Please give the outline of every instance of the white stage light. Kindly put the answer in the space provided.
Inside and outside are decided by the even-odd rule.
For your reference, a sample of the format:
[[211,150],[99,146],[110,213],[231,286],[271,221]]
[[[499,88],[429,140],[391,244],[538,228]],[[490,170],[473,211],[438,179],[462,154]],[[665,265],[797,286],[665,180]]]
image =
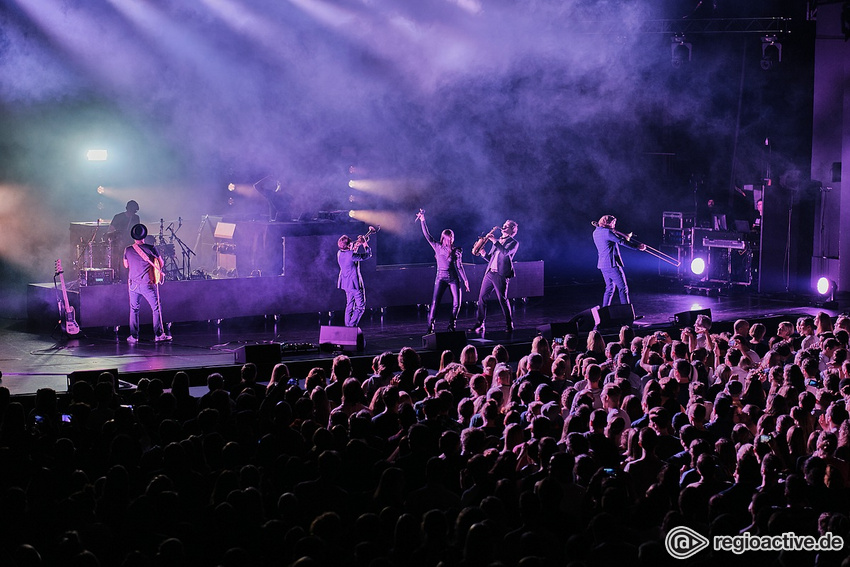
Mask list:
[[705,259],[698,257],[692,260],[690,267],[691,271],[696,275],[701,275],[704,273],[706,266]]

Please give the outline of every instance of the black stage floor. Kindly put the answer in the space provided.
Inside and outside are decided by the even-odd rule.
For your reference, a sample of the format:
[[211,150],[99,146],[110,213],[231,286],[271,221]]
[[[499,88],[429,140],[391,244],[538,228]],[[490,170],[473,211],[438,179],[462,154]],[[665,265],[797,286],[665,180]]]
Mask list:
[[[74,339],[65,339],[58,330],[52,333],[28,331],[28,321],[0,319],[0,368],[3,384],[15,396],[32,395],[39,388],[50,387],[61,393],[67,392],[67,375],[73,372],[117,369],[122,380],[135,384],[140,377],[182,369],[198,369],[197,376],[205,375],[210,369],[234,367],[234,353],[240,346],[273,342],[295,345],[318,344],[320,327],[338,319],[340,314],[326,313],[276,317],[270,316],[176,325],[172,326],[173,344],[154,344],[150,329],[143,329],[143,340],[134,346],[126,343],[127,327],[122,327],[117,335],[110,329],[86,329]],[[715,296],[688,294],[680,284],[656,280],[632,282],[632,299],[638,319],[634,325],[649,330],[671,327],[674,314],[686,311],[710,309],[717,328],[738,318],[769,320],[768,331],[773,333],[777,320],[795,318],[803,313],[814,314],[821,310],[833,315],[847,311],[850,301],[841,301],[831,309],[820,308],[812,298],[758,295],[747,288],[727,290]],[[497,342],[511,344],[520,349],[529,344],[542,325],[567,321],[598,303],[602,293],[601,285],[594,282],[546,288],[544,296],[515,302],[516,331],[510,339],[503,332],[504,322],[497,304],[491,301],[488,312],[488,332],[483,340],[469,333],[467,337],[485,353]],[[426,324],[426,305],[369,310],[360,324],[365,338],[365,350],[359,354],[367,363],[374,355],[387,350],[396,352],[406,345],[421,350]],[[285,354],[283,361],[305,367],[328,366],[335,353],[315,351]],[[475,301],[464,304],[459,323],[460,330],[472,327],[475,321]],[[443,303],[438,313],[443,323],[437,329],[443,331],[449,306]],[[193,375],[193,385],[201,385],[197,377]]]

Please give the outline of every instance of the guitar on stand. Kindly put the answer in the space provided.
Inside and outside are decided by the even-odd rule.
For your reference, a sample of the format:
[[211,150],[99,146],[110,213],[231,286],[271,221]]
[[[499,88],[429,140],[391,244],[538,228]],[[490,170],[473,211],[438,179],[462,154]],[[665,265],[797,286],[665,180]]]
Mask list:
[[60,318],[60,323],[65,333],[72,336],[80,333],[80,328],[75,319],[75,311],[69,302],[66,286],[64,278],[64,273],[61,264],[61,260],[57,259],[55,265],[56,273],[60,278],[62,297],[62,301],[59,302]]

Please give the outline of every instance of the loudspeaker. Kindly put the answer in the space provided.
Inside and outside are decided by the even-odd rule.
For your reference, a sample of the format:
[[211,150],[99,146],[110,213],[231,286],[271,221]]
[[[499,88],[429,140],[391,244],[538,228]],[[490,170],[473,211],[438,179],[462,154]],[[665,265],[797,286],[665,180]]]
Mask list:
[[705,309],[681,312],[674,315],[674,322],[676,326],[681,327],[693,326],[696,320],[699,315],[707,315],[710,319],[711,315],[711,310],[707,308]]
[[240,346],[234,353],[235,362],[242,364],[248,363],[263,364],[278,364],[281,360],[281,345],[277,343],[269,344],[257,344]]
[[80,271],[80,285],[108,285],[113,283],[114,277],[114,270],[110,268],[86,268]]
[[615,304],[605,307],[595,307],[591,309],[596,328],[610,328],[619,327],[623,325],[631,325],[635,318],[633,304]]
[[564,334],[567,332],[588,332],[594,329],[595,321],[594,309],[598,309],[598,305],[594,307],[587,309],[573,316],[568,323],[568,325],[574,325],[576,330],[576,331],[567,330]]
[[67,380],[68,388],[70,389],[76,381],[83,381],[87,382],[93,386],[96,384],[101,373],[107,372],[111,373],[116,380],[116,384],[118,384],[118,368],[108,368],[106,369],[92,370],[74,371],[67,375]]
[[[548,340],[551,342],[555,337],[562,338],[567,334],[578,334],[578,327],[577,323],[571,321],[569,322],[559,322],[537,326],[537,331]],[[588,318],[592,321],[592,317]]]
[[320,326],[319,347],[328,350],[355,350],[360,351],[364,350],[365,342],[362,331],[359,327],[331,326]]
[[432,333],[422,336],[422,344],[423,348],[440,352],[446,350],[450,350],[457,355],[467,344],[466,334],[462,331],[450,331],[448,332],[438,332]]
[[537,331],[550,341],[557,337],[563,338],[567,334],[573,334],[586,333],[593,330],[595,323],[595,310],[600,308],[596,305],[595,307],[587,309],[575,315],[568,322],[559,322],[543,325],[537,327]]

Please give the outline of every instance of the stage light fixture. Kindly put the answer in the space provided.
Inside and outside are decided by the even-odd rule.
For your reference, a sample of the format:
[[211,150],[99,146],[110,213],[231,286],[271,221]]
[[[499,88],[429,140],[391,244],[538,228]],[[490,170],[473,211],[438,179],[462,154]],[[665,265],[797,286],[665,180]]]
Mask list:
[[98,186],[97,189],[97,193],[101,195],[105,194],[106,191],[104,187],[102,186]]
[[350,180],[348,183],[349,188],[355,188],[356,183],[355,182],[354,180]]
[[686,41],[686,38],[684,34],[676,34],[671,39],[671,63],[673,67],[677,69],[690,62],[692,57],[692,44]]
[[820,277],[817,281],[816,288],[819,294],[823,296],[827,296],[831,300],[834,296],[837,286],[835,282],[826,277]]
[[692,261],[690,265],[691,272],[696,275],[701,276],[705,271],[706,267],[706,263],[704,259],[700,257],[695,257]]
[[233,192],[236,190],[236,185],[233,183],[229,183],[227,187],[228,189],[228,191]]
[[351,218],[353,218],[355,217],[355,213],[354,210],[349,210],[348,212],[348,216]]
[[820,300],[816,303],[820,307],[830,309],[837,309],[837,303],[835,300],[835,295],[837,291],[837,285],[835,281],[828,278],[829,277],[821,276],[816,283],[816,290],[820,296]]
[[779,43],[776,35],[766,35],[761,37],[762,53],[762,58],[760,63],[761,69],[768,71],[776,68],[782,60],[782,44]]
[[87,151],[86,156],[89,161],[106,161],[108,158],[108,154],[107,150],[103,149],[91,149]]

